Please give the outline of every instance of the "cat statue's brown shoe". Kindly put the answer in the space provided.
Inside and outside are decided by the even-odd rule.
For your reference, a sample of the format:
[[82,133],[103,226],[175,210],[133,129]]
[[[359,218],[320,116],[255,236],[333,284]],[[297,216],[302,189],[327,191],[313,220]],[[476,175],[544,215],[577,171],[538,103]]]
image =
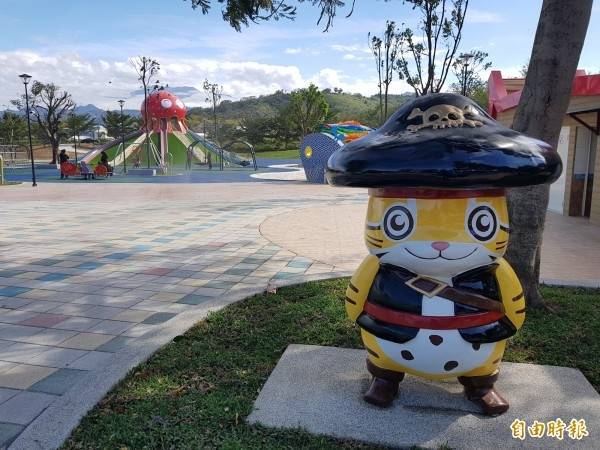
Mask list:
[[369,388],[363,397],[365,401],[376,406],[383,407],[389,407],[398,393],[399,385],[400,381],[404,378],[404,373],[400,372],[396,372],[380,368],[367,359],[367,368],[373,377]]
[[488,376],[466,377],[458,377],[458,381],[463,385],[466,396],[469,400],[480,406],[484,414],[490,416],[497,416],[502,414],[509,409],[509,404],[494,388],[494,384],[498,377],[498,371],[496,373]]
[[391,405],[398,392],[398,382],[394,382],[374,377],[372,380],[369,388],[363,397],[365,401],[376,406],[385,408]]

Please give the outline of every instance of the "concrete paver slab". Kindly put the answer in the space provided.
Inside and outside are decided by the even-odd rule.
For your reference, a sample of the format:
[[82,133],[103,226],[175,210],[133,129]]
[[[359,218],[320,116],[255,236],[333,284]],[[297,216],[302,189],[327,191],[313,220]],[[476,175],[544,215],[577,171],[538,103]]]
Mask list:
[[62,368],[70,366],[71,363],[77,360],[90,352],[83,350],[79,350],[63,348],[57,348],[53,347],[46,351],[29,359],[28,363],[39,366],[44,366],[58,368]]
[[22,391],[16,389],[0,388],[0,404],[11,398],[17,394]]
[[[48,376],[57,370],[54,368],[23,364],[19,364],[0,374],[0,387],[19,389],[26,389],[37,382]],[[0,422],[4,419],[0,418]]]
[[71,338],[64,341],[60,343],[60,347],[70,348],[75,349],[90,350],[94,350],[103,344],[111,340],[114,336],[110,335],[94,333],[83,332],[77,334]]
[[23,391],[16,395],[7,401],[0,405],[0,422],[8,422],[23,425],[28,424],[56,399],[56,396],[43,393]]
[[[446,445],[452,448],[530,448],[563,448],[566,443],[553,437],[530,438],[525,442],[511,437],[511,423],[517,418],[529,424],[536,420],[544,422],[560,418],[567,424],[573,419],[585,419],[589,431],[600,428],[600,396],[578,370],[562,367],[512,363],[503,363],[497,387],[508,399],[511,405],[508,412],[495,418],[483,417],[476,407],[464,398],[461,385],[457,381],[433,382],[409,376],[400,384],[400,394],[391,408],[381,409],[362,401],[362,395],[371,380],[365,368],[365,350],[301,345],[290,345],[284,353],[258,397],[247,421],[273,427],[302,428],[310,432],[395,447],[418,447],[435,448]],[[569,448],[596,449],[596,440],[592,437],[576,440],[565,437]]]
[[6,423],[0,422],[0,448],[4,448],[10,444],[14,439],[14,438],[18,436],[24,428],[24,426],[11,423]]
[[28,391],[37,392],[42,392],[57,395],[62,395],[81,379],[87,372],[87,371],[68,368],[61,368],[42,380],[29,387]]
[[83,356],[71,363],[69,366],[74,369],[87,370],[96,370],[100,369],[107,364],[115,356],[111,353],[100,351],[90,351]]

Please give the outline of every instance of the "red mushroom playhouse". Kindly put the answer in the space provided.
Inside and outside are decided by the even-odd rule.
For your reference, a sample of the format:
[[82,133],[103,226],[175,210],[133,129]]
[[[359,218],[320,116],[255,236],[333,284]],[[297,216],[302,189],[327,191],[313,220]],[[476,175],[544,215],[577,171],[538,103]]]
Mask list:
[[183,102],[173,94],[165,90],[159,90],[152,93],[147,97],[147,101],[142,102],[141,108],[142,128],[145,131],[147,125],[148,130],[159,135],[159,149],[157,153],[159,166],[165,166],[169,161],[169,135],[174,132],[181,133],[180,138],[184,136],[188,130],[185,119],[187,110]]
[[[247,166],[249,162],[235,154],[222,149],[214,143],[189,129],[186,120],[187,109],[182,100],[172,93],[164,89],[159,89],[149,94],[146,101],[140,105],[141,119],[140,129],[124,135],[124,140],[119,136],[112,136],[116,139],[95,148],[80,160],[89,165],[99,164],[102,151],[108,155],[109,165],[116,173],[135,173],[132,169],[146,169],[150,168],[159,173],[167,173],[168,167],[185,165],[187,169],[192,169],[192,164],[206,163],[210,154],[214,163],[222,158],[226,164],[232,164]],[[146,139],[146,124],[150,141],[148,146]]]

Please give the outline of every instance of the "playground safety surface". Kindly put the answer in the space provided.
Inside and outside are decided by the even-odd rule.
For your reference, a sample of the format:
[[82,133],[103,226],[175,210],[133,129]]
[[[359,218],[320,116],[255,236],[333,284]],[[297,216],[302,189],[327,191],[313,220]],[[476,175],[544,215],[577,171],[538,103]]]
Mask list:
[[[336,254],[336,248],[355,248],[362,243],[342,242],[348,235],[341,233],[337,239],[324,240],[321,235],[332,236],[331,218],[366,203],[366,190],[334,188],[322,185],[258,182],[221,184],[99,184],[41,183],[36,189],[27,184],[1,187],[0,270],[0,446],[23,449],[52,448],[59,446],[82,417],[127,371],[147,358],[150,354],[214,310],[275,285],[346,275],[353,264],[322,260],[315,249],[324,246]],[[275,243],[261,234],[260,225],[285,218],[287,240],[278,235]],[[576,224],[562,230],[573,240],[586,238]],[[289,223],[290,214],[306,209],[307,216],[298,215],[296,223]],[[580,268],[589,265],[588,258],[579,258]]]

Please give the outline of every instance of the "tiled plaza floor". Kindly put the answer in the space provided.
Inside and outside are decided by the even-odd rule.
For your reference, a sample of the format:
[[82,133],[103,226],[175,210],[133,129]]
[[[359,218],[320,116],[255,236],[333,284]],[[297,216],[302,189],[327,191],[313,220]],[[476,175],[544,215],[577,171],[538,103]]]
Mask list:
[[[14,445],[25,449],[34,442],[43,449],[43,429],[36,429],[36,423],[52,421],[58,412],[68,416],[66,397],[74,397],[72,390],[94,390],[95,376],[112,367],[117,367],[120,354],[141,346],[163,326],[174,326],[175,334],[181,333],[194,322],[182,320],[192,313],[223,305],[218,299],[242,297],[265,289],[269,283],[291,281],[299,277],[324,276],[335,270],[334,266],[312,261],[271,243],[259,234],[259,225],[269,216],[304,207],[364,202],[364,193],[327,190],[326,196],[271,194],[269,199],[241,201],[244,196],[233,188],[230,201],[180,200],[132,203],[130,197],[124,195],[127,201],[50,201],[43,198],[30,202],[0,201],[0,448],[21,435]],[[55,423],[59,434],[67,433],[79,420],[74,411],[73,418]],[[108,383],[95,394],[99,399],[109,387]],[[115,381],[127,372],[127,364]]]

